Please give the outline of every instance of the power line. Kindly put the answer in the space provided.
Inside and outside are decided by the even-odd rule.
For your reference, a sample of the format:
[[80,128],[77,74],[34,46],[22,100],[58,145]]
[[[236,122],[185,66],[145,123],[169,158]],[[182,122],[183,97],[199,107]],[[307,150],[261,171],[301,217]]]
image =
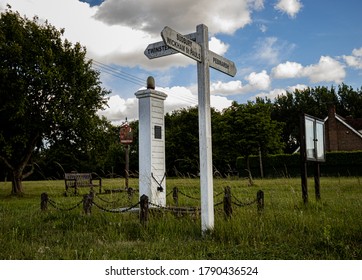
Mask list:
[[130,74],[125,75],[124,72],[113,70],[112,67],[106,67],[102,64],[94,61],[94,67],[104,73],[106,73],[113,76],[135,84],[137,85],[144,86],[144,82],[141,82],[141,79],[137,77]]
[[98,66],[108,70],[114,72],[123,76],[125,76],[138,81],[140,82],[144,82],[144,79],[138,77],[134,75],[128,73],[116,68],[101,62],[94,60],[93,59],[94,64],[98,65]]
[[[140,78],[136,76],[113,67],[101,62],[92,59],[93,66],[98,70],[102,72],[134,84],[141,86],[145,86],[145,79]],[[178,96],[174,94],[172,94],[174,98],[184,102],[193,104],[194,103],[198,103],[198,99],[195,97]],[[162,87],[167,94],[171,95],[171,93],[172,92],[165,87],[161,86],[159,87]]]

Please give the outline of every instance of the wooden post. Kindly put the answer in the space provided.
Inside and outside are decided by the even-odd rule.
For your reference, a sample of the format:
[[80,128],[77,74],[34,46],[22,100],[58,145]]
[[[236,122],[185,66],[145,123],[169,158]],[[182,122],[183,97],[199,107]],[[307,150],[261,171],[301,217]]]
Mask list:
[[305,115],[301,113],[300,118],[300,151],[301,171],[301,181],[302,193],[302,197],[304,204],[308,204],[308,194],[307,175],[307,168],[306,147],[306,142],[305,137],[306,139],[305,130]]
[[85,194],[83,197],[83,209],[85,214],[89,215],[91,214],[91,210],[93,203],[93,194],[91,193],[89,194]]
[[231,189],[228,185],[224,190],[224,198],[223,202],[225,215],[227,218],[230,218],[232,214],[232,206],[231,193]]
[[318,202],[321,198],[320,191],[320,164],[319,162],[315,162],[314,177],[315,187],[315,191],[316,199]]
[[148,196],[147,196],[143,194],[140,198],[140,221],[142,225],[146,225],[148,220],[148,216],[149,202]]
[[42,193],[41,196],[41,209],[42,211],[46,211],[48,207],[48,199],[49,201],[48,194],[46,193]]
[[129,185],[129,153],[130,147],[129,145],[125,145],[125,188],[128,189]]
[[212,153],[211,113],[210,104],[210,78],[208,53],[209,45],[208,30],[207,26],[201,24],[197,26],[196,42],[201,45],[202,49],[201,58],[201,62],[197,62],[198,90],[198,101],[199,123],[199,138],[200,172],[201,205],[201,224],[202,232],[204,233],[214,228],[214,212],[213,189],[213,176]]
[[257,193],[257,208],[259,212],[263,210],[264,210],[264,192],[261,190],[260,189]]
[[173,194],[172,194],[175,206],[178,207],[178,193],[179,191],[177,187],[174,187],[173,190]]
[[127,188],[127,192],[129,201],[131,201],[133,197],[134,192],[133,188]]

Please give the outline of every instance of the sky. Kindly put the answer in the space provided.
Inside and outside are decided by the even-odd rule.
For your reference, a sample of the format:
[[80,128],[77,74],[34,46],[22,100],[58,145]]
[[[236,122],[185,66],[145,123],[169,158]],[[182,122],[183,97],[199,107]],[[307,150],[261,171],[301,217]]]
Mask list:
[[165,92],[168,96],[165,102],[166,113],[178,109],[197,105],[197,62],[181,54],[177,54],[150,60],[143,54],[148,45],[162,40],[160,33],[166,25],[182,34],[195,33],[197,24],[205,24],[209,29],[209,49],[234,62],[237,69],[235,78],[210,68],[211,106],[219,110],[229,107],[234,100],[240,103],[254,101],[256,97],[267,97],[273,100],[276,96],[308,87],[325,86],[332,87],[344,83],[357,89],[362,86],[362,33],[360,13],[362,6],[362,0],[230,0],[226,1],[214,0],[58,0],[0,0],[0,11],[4,11],[7,4],[20,13],[30,18],[36,15],[42,21],[47,20],[57,28],[65,28],[64,37],[74,43],[79,41],[87,50],[87,58],[92,59],[94,68],[99,71],[103,87],[112,91],[108,98],[108,107],[98,113],[116,124],[122,123],[126,117],[130,120],[138,119],[138,102],[134,94],[145,86],[147,77],[152,75],[156,82],[156,89]]

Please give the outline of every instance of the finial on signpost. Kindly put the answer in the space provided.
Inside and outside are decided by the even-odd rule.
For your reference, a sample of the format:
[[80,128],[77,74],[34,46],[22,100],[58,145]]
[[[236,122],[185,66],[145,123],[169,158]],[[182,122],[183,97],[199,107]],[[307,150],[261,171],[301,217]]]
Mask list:
[[153,77],[151,76],[150,75],[147,79],[147,89],[155,89],[155,81]]

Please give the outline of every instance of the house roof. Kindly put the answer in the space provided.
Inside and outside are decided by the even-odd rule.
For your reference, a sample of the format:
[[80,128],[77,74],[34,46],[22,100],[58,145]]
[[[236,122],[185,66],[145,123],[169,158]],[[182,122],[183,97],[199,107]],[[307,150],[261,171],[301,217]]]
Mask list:
[[[357,119],[347,118],[352,121],[350,122],[346,122],[348,121],[344,118],[335,113],[335,116],[336,120],[337,120],[345,126],[362,139],[362,133],[358,130],[362,130],[362,119]],[[357,126],[351,125],[350,123],[355,123],[359,125]],[[328,119],[328,117],[327,116],[324,120],[325,123]],[[358,126],[361,125],[361,128],[359,129],[356,127],[360,127]]]
[[[362,139],[362,118],[359,118],[355,119],[351,117],[344,118],[339,115],[336,113],[334,113],[334,115],[336,119],[337,120],[349,129],[355,134]],[[292,153],[296,153],[299,152],[300,148],[300,145],[299,147]],[[324,123],[328,120],[328,116],[323,120],[324,122]]]
[[345,122],[349,124],[349,125],[355,129],[360,132],[362,131],[362,118],[357,118],[355,119],[351,117],[346,117],[345,120]]

